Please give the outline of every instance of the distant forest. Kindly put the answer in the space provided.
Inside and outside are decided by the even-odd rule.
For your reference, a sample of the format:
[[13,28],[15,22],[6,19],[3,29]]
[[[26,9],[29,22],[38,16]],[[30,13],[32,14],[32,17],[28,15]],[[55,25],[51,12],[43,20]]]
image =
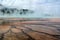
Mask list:
[[8,15],[16,13],[17,15],[17,13],[21,15],[23,15],[33,13],[33,10],[27,9],[23,9],[11,8],[4,7],[4,6],[0,4],[0,14],[1,12],[4,16],[4,14],[10,14]]

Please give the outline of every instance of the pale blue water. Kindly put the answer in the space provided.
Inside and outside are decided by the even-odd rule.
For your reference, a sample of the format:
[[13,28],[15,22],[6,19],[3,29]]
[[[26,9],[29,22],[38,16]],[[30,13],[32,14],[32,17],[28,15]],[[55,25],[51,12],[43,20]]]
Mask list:
[[44,14],[38,12],[38,13],[27,14],[25,15],[15,14],[9,15],[10,14],[6,15],[8,14],[2,15],[0,15],[0,18],[60,18],[60,15],[56,15]]

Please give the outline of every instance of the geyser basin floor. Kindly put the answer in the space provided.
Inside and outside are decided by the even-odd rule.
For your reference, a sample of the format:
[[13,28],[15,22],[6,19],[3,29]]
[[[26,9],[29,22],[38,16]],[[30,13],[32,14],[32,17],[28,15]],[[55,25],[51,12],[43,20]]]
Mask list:
[[[36,18],[37,19],[29,18],[31,19],[27,18],[8,18],[4,19],[0,19],[0,39],[3,40],[59,40],[60,38],[60,29],[59,31],[60,27],[60,18],[51,18],[47,19],[46,17],[46,19],[42,19]],[[3,22],[3,23],[2,24],[2,22]]]

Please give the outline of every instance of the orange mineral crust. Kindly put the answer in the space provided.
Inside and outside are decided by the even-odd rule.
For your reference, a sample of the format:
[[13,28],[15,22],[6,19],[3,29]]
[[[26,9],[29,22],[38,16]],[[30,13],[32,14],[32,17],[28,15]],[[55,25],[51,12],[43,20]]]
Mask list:
[[59,22],[60,18],[48,18],[44,19],[46,18],[43,19],[39,18],[41,19],[37,18],[29,18],[31,19],[27,18],[9,18],[5,19],[0,19],[0,40],[60,40],[60,20]]

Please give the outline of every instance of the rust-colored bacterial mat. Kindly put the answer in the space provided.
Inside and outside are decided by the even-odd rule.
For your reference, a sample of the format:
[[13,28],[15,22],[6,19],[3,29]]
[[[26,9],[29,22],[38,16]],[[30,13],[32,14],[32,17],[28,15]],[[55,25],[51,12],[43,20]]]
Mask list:
[[47,19],[37,19],[39,18],[35,19],[33,19],[29,18],[31,19],[27,18],[21,18],[23,19],[19,18],[13,18],[7,19],[9,18],[5,19],[0,19],[0,40],[60,40],[60,20],[59,22],[60,19],[56,18],[58,19],[55,18],[54,20],[53,18]]

